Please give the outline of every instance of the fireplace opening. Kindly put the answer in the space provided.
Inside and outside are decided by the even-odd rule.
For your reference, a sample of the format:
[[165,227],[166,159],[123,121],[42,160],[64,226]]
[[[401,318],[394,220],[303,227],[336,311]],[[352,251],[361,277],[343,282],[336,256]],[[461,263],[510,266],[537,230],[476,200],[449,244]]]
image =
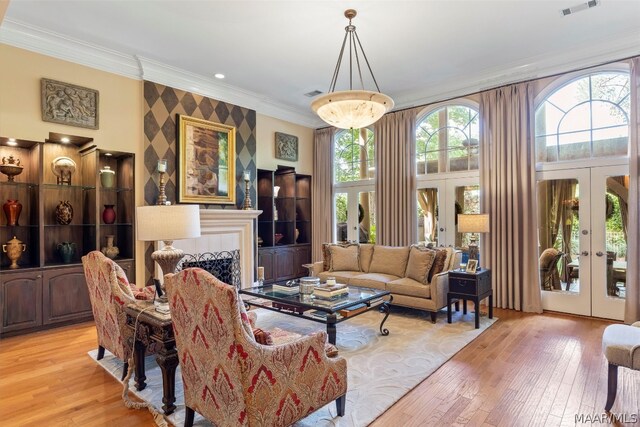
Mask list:
[[234,286],[239,289],[241,288],[240,255],[240,250],[210,252],[195,254],[186,254],[178,265],[178,270],[182,270],[187,268],[196,267],[204,269],[221,281],[227,284]]

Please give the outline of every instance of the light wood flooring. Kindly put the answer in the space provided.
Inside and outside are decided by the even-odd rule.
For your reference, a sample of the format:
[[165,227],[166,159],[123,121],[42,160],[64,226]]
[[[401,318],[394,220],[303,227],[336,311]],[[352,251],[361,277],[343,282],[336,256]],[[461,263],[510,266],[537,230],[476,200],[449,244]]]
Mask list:
[[[372,426],[480,426],[575,425],[575,414],[602,414],[606,393],[606,363],[601,351],[601,338],[603,330],[609,323],[605,321],[554,314],[530,315],[508,310],[496,309],[494,313],[500,320],[399,401],[376,421]],[[154,426],[149,412],[125,409],[121,401],[121,384],[89,358],[86,352],[97,347],[95,329],[90,323],[0,340],[0,426]],[[640,406],[640,373],[620,368],[618,398],[612,411],[638,415]],[[447,317],[440,315],[438,321],[445,322]]]

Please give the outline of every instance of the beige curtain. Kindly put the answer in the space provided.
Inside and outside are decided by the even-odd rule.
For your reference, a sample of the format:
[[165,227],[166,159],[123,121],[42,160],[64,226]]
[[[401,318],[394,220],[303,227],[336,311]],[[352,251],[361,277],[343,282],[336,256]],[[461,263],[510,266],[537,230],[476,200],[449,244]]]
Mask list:
[[412,109],[387,114],[375,123],[374,131],[376,159],[376,179],[375,190],[376,194],[377,244],[396,246],[404,246],[415,242],[417,238],[416,168],[415,161],[415,140],[416,110]]
[[536,225],[535,162],[533,138],[533,92],[530,83],[521,83],[481,93],[480,112],[482,131],[481,158],[481,195],[482,211],[490,215],[490,232],[486,234],[481,247],[483,264],[492,270],[492,284],[494,291],[494,304],[498,307],[541,313],[541,293],[538,281],[538,258]]
[[325,128],[314,131],[314,156],[312,188],[312,261],[317,261],[322,260],[322,245],[323,243],[332,241],[332,196],[333,174],[333,159],[332,161],[334,128]]
[[627,241],[628,261],[626,283],[625,323],[630,323],[640,320],[640,270],[638,264],[640,253],[639,225],[640,219],[640,188],[639,184],[640,162],[640,57],[631,59],[631,104],[630,127],[631,128],[629,157],[630,183],[628,203],[628,225],[627,232],[629,236],[636,236]]

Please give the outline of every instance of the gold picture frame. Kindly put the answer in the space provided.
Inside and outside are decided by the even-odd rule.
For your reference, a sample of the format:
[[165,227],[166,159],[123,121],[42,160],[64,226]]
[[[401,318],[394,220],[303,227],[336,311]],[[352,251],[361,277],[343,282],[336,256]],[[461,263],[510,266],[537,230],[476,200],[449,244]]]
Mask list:
[[177,115],[178,144],[177,151],[177,202],[182,203],[215,204],[236,204],[236,186],[235,165],[236,161],[235,142],[236,127],[221,124],[189,116]]

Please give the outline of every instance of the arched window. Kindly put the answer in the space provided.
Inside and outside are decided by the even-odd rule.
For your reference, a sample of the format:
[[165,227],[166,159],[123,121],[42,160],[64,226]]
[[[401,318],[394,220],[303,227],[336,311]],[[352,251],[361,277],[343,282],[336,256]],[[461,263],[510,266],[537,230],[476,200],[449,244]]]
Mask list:
[[350,182],[370,179],[374,179],[375,165],[375,154],[373,138],[373,131],[366,128],[361,130],[357,129],[344,130],[336,134],[335,138],[334,159],[334,180],[336,183],[341,182]]
[[552,92],[537,107],[535,119],[536,154],[538,162],[551,162],[617,156],[625,156],[628,151],[630,100],[630,81],[628,72],[597,72],[571,81]]
[[460,171],[478,170],[479,119],[477,109],[461,105],[452,105],[443,107],[431,112],[417,125],[416,134],[416,151],[417,171],[418,175]]

